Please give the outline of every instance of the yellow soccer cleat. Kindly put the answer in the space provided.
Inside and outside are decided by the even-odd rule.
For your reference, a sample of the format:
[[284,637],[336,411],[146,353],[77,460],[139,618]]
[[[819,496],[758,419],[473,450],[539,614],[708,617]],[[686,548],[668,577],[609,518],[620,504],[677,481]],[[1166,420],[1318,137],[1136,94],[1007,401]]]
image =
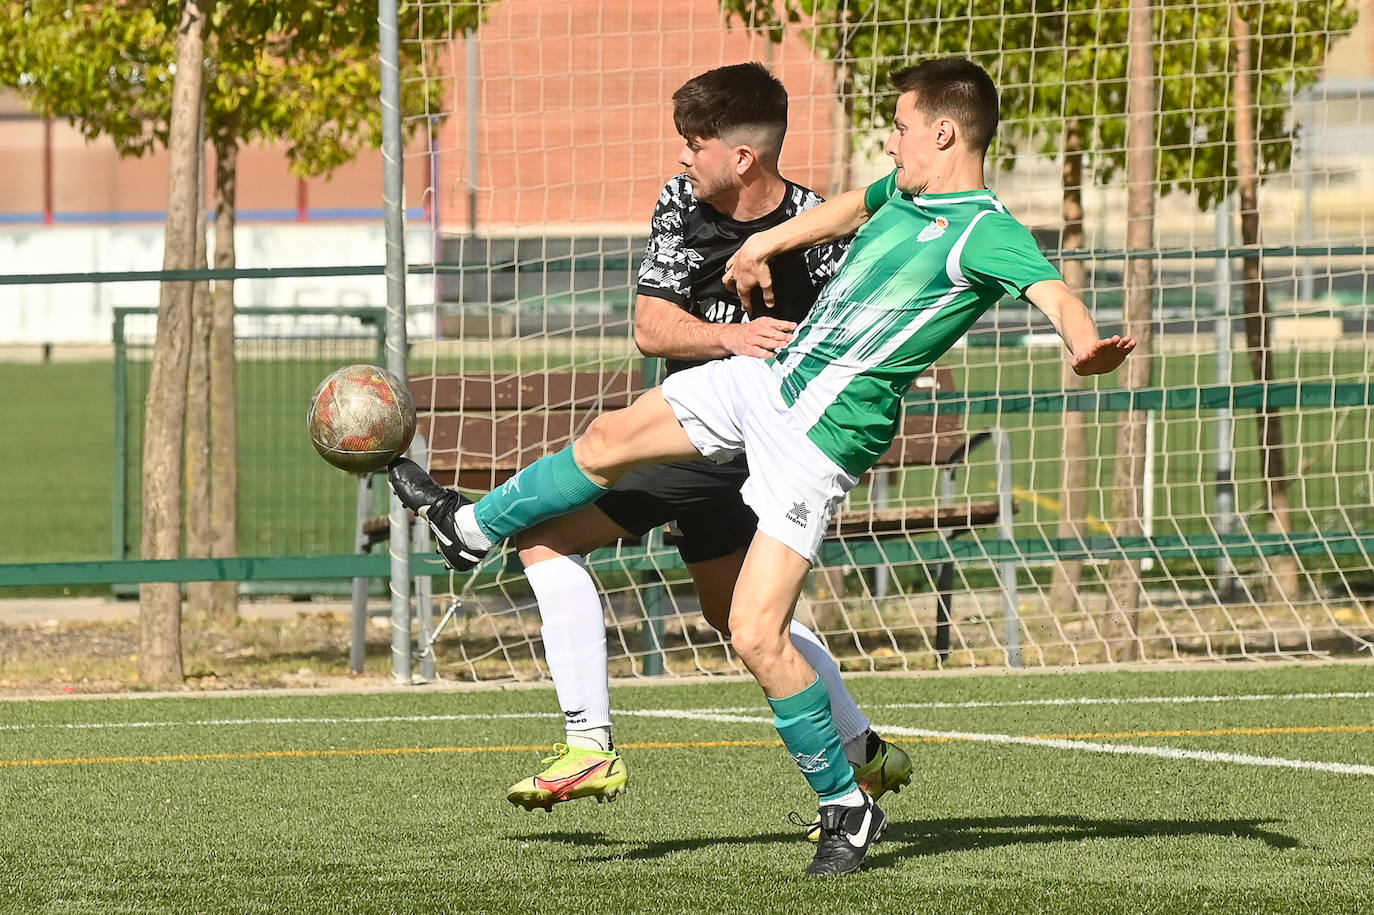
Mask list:
[[507,800],[527,810],[542,808],[550,812],[555,804],[584,797],[595,797],[598,803],[612,801],[627,789],[628,778],[626,765],[617,752],[600,751],[555,744],[554,755],[543,759],[547,767],[543,772],[514,784],[507,792]]
[[867,763],[854,770],[854,776],[860,788],[875,801],[888,792],[897,793],[912,780],[913,764],[908,754],[899,747],[879,738],[876,750],[871,747]]

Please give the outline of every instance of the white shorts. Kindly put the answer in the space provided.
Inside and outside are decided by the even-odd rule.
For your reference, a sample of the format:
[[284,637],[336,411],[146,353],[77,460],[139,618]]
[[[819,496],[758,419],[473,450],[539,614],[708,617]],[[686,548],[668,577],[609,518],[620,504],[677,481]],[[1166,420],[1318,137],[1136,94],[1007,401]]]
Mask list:
[[661,391],[700,454],[722,464],[744,452],[750,473],[740,493],[759,519],[758,528],[813,563],[838,506],[859,480],[837,465],[814,444],[795,421],[781,398],[778,378],[763,359],[735,355],[678,372],[665,379]]

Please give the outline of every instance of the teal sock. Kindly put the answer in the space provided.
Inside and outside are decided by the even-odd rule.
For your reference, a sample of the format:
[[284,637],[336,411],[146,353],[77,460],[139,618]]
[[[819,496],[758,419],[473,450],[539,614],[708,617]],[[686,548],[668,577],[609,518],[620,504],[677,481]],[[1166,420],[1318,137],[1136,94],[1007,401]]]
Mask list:
[[554,454],[545,456],[527,467],[476,503],[474,507],[474,516],[481,529],[495,544],[542,521],[573,511],[593,502],[606,492],[606,488],[592,481],[577,464],[570,446]]
[[857,786],[832,717],[829,694],[823,682],[818,679],[799,693],[780,699],[768,698],[775,714],[775,725],[785,745],[822,804],[831,803],[856,790]]

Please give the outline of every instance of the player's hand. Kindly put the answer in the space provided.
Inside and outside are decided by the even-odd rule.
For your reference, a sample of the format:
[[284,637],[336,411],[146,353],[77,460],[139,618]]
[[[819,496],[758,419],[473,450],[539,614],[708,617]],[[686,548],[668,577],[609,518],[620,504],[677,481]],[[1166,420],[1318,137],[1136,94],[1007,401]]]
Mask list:
[[1136,342],[1133,338],[1115,335],[1109,339],[1099,340],[1072,358],[1072,367],[1076,374],[1083,376],[1107,373],[1117,368],[1136,347]]
[[723,281],[726,286],[737,294],[747,310],[751,307],[752,293],[755,288],[759,289],[767,308],[775,307],[770,269],[766,258],[762,253],[764,246],[758,242],[758,235],[747,240],[727,263]]
[[764,316],[743,323],[727,325],[722,333],[722,343],[732,354],[764,358],[772,356],[777,350],[791,341],[796,325],[795,323]]

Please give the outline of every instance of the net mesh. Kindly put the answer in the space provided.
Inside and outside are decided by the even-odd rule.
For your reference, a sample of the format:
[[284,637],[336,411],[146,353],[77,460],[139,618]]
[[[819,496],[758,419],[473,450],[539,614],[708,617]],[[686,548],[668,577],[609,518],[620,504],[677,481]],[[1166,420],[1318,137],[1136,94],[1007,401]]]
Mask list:
[[[885,86],[890,70],[927,55],[969,55],[989,69],[1002,94],[1002,126],[989,160],[988,181],[1091,306],[1101,330],[1148,337],[1134,358],[1148,361],[1149,380],[1130,393],[1120,373],[1083,384],[1063,370],[1062,347],[1047,321],[1021,301],[1003,300],[943,359],[951,389],[912,396],[914,405],[972,443],[965,458],[943,467],[920,462],[867,478],[851,496],[849,511],[928,513],[941,504],[994,506],[975,523],[830,542],[798,608],[848,670],[1356,654],[1374,641],[1374,473],[1371,461],[1370,259],[1374,82],[1368,30],[1357,2],[1156,3],[1149,7],[1153,97],[1152,243],[1128,250],[1128,98],[1133,91],[1128,3],[823,2],[802,6],[675,0],[444,2],[423,2],[402,50],[423,62],[416,78],[437,82],[433,109],[407,113],[415,138],[405,168],[429,175],[427,203],[435,261],[429,299],[413,297],[412,372],[514,381],[548,372],[656,373],[634,348],[632,307],[638,263],[659,189],[679,168],[669,97],[686,79],[715,65],[763,60],[787,85],[792,105],[782,173],[828,195],[886,174],[882,149],[894,99]],[[742,669],[703,618],[675,550],[653,535],[645,544],[613,546],[591,557],[603,595],[614,673],[685,674]],[[472,679],[543,677],[538,613],[517,564],[504,556],[447,583],[451,619],[436,643],[441,672]],[[523,442],[567,434],[543,403],[521,403]],[[1148,316],[1127,315],[1128,253],[1149,266]],[[574,431],[606,404],[593,400],[572,411]],[[1131,452],[1141,456],[1128,487],[1116,473]]]

